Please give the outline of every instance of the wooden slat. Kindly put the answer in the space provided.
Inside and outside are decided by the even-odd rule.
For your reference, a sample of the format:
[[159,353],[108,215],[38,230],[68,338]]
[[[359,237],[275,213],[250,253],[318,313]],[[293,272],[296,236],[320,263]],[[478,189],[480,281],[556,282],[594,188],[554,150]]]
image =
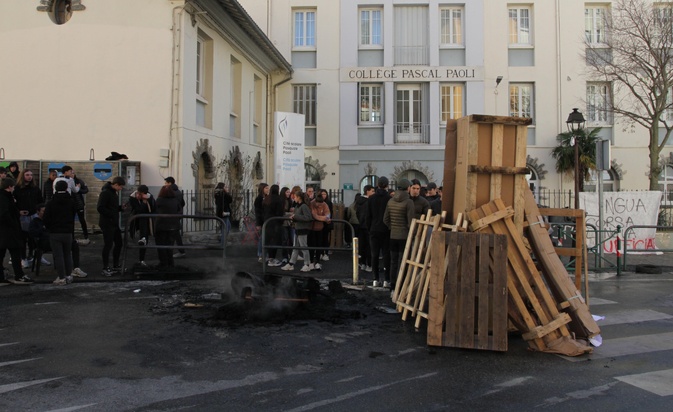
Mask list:
[[[490,193],[490,199],[501,198],[502,196],[502,175],[495,172],[494,168],[499,168],[503,166],[503,151],[504,125],[500,124],[494,124],[491,135],[491,153],[490,166],[485,166],[491,169],[490,174],[492,174],[491,178]],[[475,165],[471,167],[479,167]]]
[[496,174],[507,175],[525,175],[528,173],[528,169],[524,167],[494,166],[476,165],[470,165],[467,170],[472,173]]

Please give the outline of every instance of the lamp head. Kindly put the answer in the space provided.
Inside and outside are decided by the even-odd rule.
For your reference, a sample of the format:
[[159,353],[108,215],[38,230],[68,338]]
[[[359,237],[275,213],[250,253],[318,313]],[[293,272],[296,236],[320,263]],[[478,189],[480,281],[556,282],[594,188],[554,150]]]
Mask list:
[[577,108],[573,108],[573,111],[570,113],[566,122],[567,126],[569,132],[574,133],[578,131],[584,127],[585,120],[581,112],[579,112]]
[[496,81],[496,87],[500,84],[503,78],[503,76],[497,76]]

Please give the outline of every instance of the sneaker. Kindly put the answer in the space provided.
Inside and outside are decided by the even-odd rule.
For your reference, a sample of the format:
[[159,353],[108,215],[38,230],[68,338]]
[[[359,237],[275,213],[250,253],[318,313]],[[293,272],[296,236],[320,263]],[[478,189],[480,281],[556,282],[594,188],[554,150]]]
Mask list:
[[18,284],[32,284],[33,282],[33,280],[29,277],[27,275],[23,275],[23,276],[19,278],[15,278],[13,283]]
[[114,275],[115,273],[116,272],[109,267],[107,267],[102,270],[102,275],[108,277],[110,277]]
[[65,280],[67,284],[69,284],[73,282],[73,276],[71,275],[69,275],[65,277]]
[[51,283],[56,286],[63,286],[67,284],[67,282],[65,278],[57,278]]
[[276,259],[270,259],[268,262],[268,266],[271,267],[276,267],[281,266],[282,262]]
[[47,266],[51,265],[51,262],[46,259],[43,256],[40,261],[42,265],[46,265]]
[[366,272],[372,272],[372,267],[370,266],[366,266],[365,269]]
[[32,265],[33,259],[23,259],[22,262],[22,268],[30,268]]
[[312,263],[311,263],[307,265],[306,264],[303,266],[307,266],[309,269],[309,271],[311,271],[315,270],[314,264]]
[[304,265],[301,269],[300,271],[303,272],[310,272],[312,270],[310,266],[308,265]]
[[137,243],[138,243],[139,246],[145,246],[147,244],[147,240],[146,237],[143,237],[139,239]]
[[380,286],[380,282],[375,280],[372,285],[374,287],[378,287]]
[[281,270],[288,271],[290,271],[294,270],[294,265],[293,265],[289,263],[281,267]]
[[176,258],[182,258],[186,256],[186,253],[180,252],[178,252],[173,255],[174,260]]
[[141,261],[137,264],[140,264],[138,265],[142,267],[146,267],[148,266],[145,261]]
[[90,239],[86,238],[82,239],[77,239],[77,243],[84,246],[89,245],[91,243]]
[[71,276],[83,278],[87,276],[87,273],[83,271],[79,268],[74,268],[71,274]]
[[383,282],[383,287],[386,288],[390,288],[391,284],[390,286],[390,282],[386,281]]
[[298,258],[299,261],[303,261],[304,260],[303,256],[299,255]]
[[313,270],[322,270],[322,267],[320,263],[315,263],[314,266]]
[[359,264],[359,269],[361,270],[365,270],[366,266],[363,264]]
[[324,261],[329,261],[329,256],[326,254],[325,254],[321,256],[321,260]]
[[258,263],[262,263],[263,261],[262,257],[260,255],[258,258]]

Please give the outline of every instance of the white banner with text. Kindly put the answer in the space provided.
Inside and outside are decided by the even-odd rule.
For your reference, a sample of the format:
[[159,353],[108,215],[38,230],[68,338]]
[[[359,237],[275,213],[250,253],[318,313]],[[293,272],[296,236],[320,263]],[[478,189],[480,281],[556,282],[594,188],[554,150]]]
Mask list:
[[304,188],[305,177],[304,158],[305,134],[305,116],[302,114],[283,112],[275,112],[274,115],[275,166],[274,183],[281,187],[286,186],[290,188],[296,185]]

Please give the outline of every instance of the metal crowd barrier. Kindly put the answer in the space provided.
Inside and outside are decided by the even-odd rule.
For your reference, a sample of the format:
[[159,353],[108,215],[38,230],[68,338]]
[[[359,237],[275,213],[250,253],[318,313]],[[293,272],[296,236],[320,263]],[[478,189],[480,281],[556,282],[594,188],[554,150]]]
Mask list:
[[[656,229],[673,230],[673,226],[646,225],[634,225],[627,227],[624,231],[623,240],[623,253],[622,251],[623,259],[623,269],[626,269],[627,257],[628,252],[643,252],[643,249],[632,249],[627,247],[628,243],[627,241],[629,233],[634,231],[636,229]],[[657,249],[654,251],[663,252],[673,252],[673,249]],[[618,269],[618,275],[620,272]],[[619,249],[619,243],[618,246]],[[618,262],[619,265],[619,259]]]

